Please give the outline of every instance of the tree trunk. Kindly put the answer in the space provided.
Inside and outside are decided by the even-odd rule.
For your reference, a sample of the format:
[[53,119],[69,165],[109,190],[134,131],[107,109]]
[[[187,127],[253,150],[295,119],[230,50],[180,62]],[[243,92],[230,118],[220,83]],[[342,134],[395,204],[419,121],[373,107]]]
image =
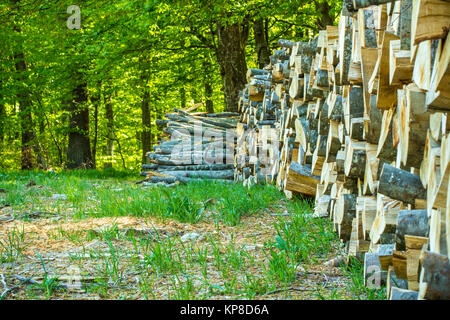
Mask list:
[[186,91],[185,87],[182,87],[180,90],[180,107],[181,109],[185,109],[186,107]]
[[[30,100],[28,90],[26,84],[26,78],[25,73],[28,69],[22,49],[22,44],[20,43],[14,56],[14,60],[15,68],[18,74],[17,80],[19,84],[19,91],[17,94],[17,99],[19,103],[19,112],[21,131],[22,135],[21,140],[21,166],[22,170],[32,169],[34,167],[33,154],[33,148],[32,144],[35,138],[35,134],[33,129],[32,112],[32,104]],[[14,31],[19,34],[21,33],[21,28],[15,24]],[[19,0],[13,0],[12,3],[18,6]],[[19,11],[18,7],[15,11]]]
[[113,168],[114,144],[114,139],[115,135],[114,128],[114,115],[112,102],[111,97],[111,92],[106,92],[104,96],[105,116],[107,124],[106,123],[107,129],[107,143],[106,154],[107,160],[104,166],[106,168]]
[[[39,130],[39,134],[36,138],[34,146],[34,150],[36,155],[37,164],[37,168],[47,170],[48,166],[48,162],[49,156],[47,151],[46,155],[44,151],[49,149],[44,146],[46,145],[45,134],[45,130],[46,126],[44,116],[45,109],[41,108],[40,110],[35,110],[35,117],[37,118],[37,122]],[[40,108],[41,106],[40,102],[39,104]]]
[[268,22],[262,19],[258,19],[254,21],[253,28],[255,40],[255,48],[257,53],[258,59],[258,63],[260,70],[270,63],[270,50],[268,40],[266,36],[266,30],[265,25]]
[[327,0],[321,0],[320,2],[316,3],[316,7],[320,13],[320,18],[317,22],[320,30],[326,29],[326,26],[329,26],[334,24],[334,20],[330,15],[331,8],[329,4],[328,5]]
[[212,98],[213,94],[213,90],[211,78],[211,66],[209,61],[205,61],[203,62],[204,74],[204,80],[205,100],[206,112],[210,113],[214,113],[214,107]]
[[143,96],[141,104],[142,118],[143,131],[142,132],[142,151],[143,149],[142,163],[146,163],[146,154],[151,151],[152,147],[151,126],[150,102],[150,89],[147,87],[144,88]]
[[[28,69],[25,61],[24,54],[21,52],[14,56],[16,70],[19,74],[19,82],[22,82],[22,86],[17,96],[19,104],[19,113],[22,137],[21,140],[21,148],[22,152],[21,159],[21,166],[22,170],[28,170],[34,168],[33,153],[33,148],[32,144],[35,138],[35,134],[33,130],[32,109],[31,103],[24,83],[25,79],[24,74]],[[20,32],[20,29],[16,29],[17,32]]]
[[89,108],[86,103],[88,99],[87,92],[87,84],[82,78],[72,91],[72,99],[68,104],[68,108],[70,113],[69,126],[69,137],[67,155],[67,168],[71,169],[86,168],[93,168],[93,160],[90,146],[89,131]]
[[6,114],[6,110],[5,105],[1,102],[2,100],[2,94],[1,96],[2,90],[2,82],[0,78],[0,146],[4,145],[3,144],[5,133],[5,126]]
[[223,84],[223,88],[225,100],[225,111],[234,112],[238,112],[239,91],[245,87],[246,83],[246,75],[247,69],[245,48],[248,37],[248,26],[246,22],[242,23],[237,23],[229,25],[223,25],[219,22],[217,24],[218,46],[217,44],[216,54],[220,68]]
[[93,104],[94,108],[94,136],[92,149],[93,167],[96,168],[96,157],[97,153],[98,135],[98,113],[101,96],[101,82],[100,80],[97,84],[98,91],[96,95],[91,97],[91,103]]

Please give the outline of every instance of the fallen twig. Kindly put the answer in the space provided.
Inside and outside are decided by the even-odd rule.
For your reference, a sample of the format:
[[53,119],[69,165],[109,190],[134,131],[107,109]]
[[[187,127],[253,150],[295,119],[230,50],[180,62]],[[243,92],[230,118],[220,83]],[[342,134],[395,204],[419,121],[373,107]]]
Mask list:
[[16,219],[12,216],[7,217],[9,218],[0,217],[0,223],[8,223],[13,221]]
[[314,288],[296,287],[287,287],[289,288],[281,289],[281,288],[270,291],[265,294],[265,295],[269,295],[278,293],[286,291],[297,291],[301,292],[306,291],[312,291],[316,289]]
[[3,274],[1,274],[2,279],[1,280],[5,289],[0,296],[0,300],[2,300],[8,293],[13,291],[17,289],[22,285],[29,282],[31,283],[36,282],[30,278],[25,278],[20,276],[16,276],[16,278],[17,278],[22,281],[22,282],[17,285],[12,287],[8,287],[6,283],[5,278]]

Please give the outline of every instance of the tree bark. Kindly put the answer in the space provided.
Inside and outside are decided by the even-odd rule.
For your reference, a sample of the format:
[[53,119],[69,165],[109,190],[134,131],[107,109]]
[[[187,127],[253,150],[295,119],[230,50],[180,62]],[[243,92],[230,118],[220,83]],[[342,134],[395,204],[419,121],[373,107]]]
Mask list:
[[143,96],[141,104],[142,118],[143,131],[142,132],[142,148],[143,154],[142,163],[145,163],[146,155],[151,150],[152,146],[151,125],[150,103],[150,89],[147,87],[144,88]]
[[395,245],[397,251],[406,251],[405,235],[419,236],[423,237],[427,237],[429,232],[429,221],[428,217],[427,210],[401,210],[398,214],[396,229],[395,234]]
[[247,69],[245,48],[248,37],[248,24],[247,22],[224,25],[219,21],[217,24],[217,30],[218,42],[216,50],[216,54],[220,68],[222,78],[225,101],[225,111],[234,112],[238,112],[239,92],[246,86],[246,75]]
[[211,66],[209,61],[204,61],[203,63],[204,75],[204,86],[205,100],[206,112],[210,113],[214,113],[214,106],[212,98],[213,98],[213,90],[211,78],[212,77]]
[[418,292],[416,291],[398,288],[396,287],[392,287],[390,300],[418,300]]
[[93,167],[96,168],[96,156],[97,152],[98,136],[98,113],[101,94],[100,89],[101,91],[101,82],[100,80],[97,84],[98,91],[97,95],[91,97],[91,103],[93,104],[94,108],[94,136],[92,149]]
[[181,109],[185,109],[186,107],[186,91],[185,87],[182,87],[180,90],[180,107]]
[[255,48],[257,53],[258,61],[259,68],[262,69],[270,63],[270,51],[268,39],[266,36],[266,28],[265,26],[268,22],[263,19],[258,19],[254,21],[253,28],[255,40]]
[[89,133],[89,108],[87,104],[88,97],[87,92],[87,85],[81,75],[75,75],[75,78],[79,77],[80,79],[73,89],[72,92],[72,97],[68,105],[68,109],[70,113],[69,126],[69,137],[67,155],[67,168],[71,169],[88,168],[93,168],[93,162],[90,144]]
[[317,22],[319,27],[319,29],[326,29],[326,26],[329,26],[334,24],[334,20],[330,15],[331,8],[329,4],[328,5],[327,0],[322,0],[319,2],[315,2],[316,6],[316,7],[320,13],[320,17]]
[[6,110],[5,105],[1,102],[2,100],[2,82],[0,78],[0,146],[4,145],[3,144],[5,133],[5,126],[6,114]]
[[420,261],[422,265],[422,271],[420,277],[420,283],[419,298],[421,299],[436,300],[450,300],[450,264],[449,259],[447,256],[425,250],[421,252]]
[[115,135],[114,128],[114,115],[112,101],[111,96],[111,92],[105,92],[104,98],[105,114],[107,130],[107,143],[106,154],[107,160],[104,166],[106,168],[113,168],[114,144],[114,139]]
[[[142,164],[146,164],[147,153],[151,151],[153,142],[152,140],[151,125],[151,113],[150,109],[151,91],[148,85],[150,81],[151,75],[151,66],[149,63],[150,59],[148,57],[141,59],[141,77],[140,75],[141,83],[143,88],[142,93],[141,108],[142,130],[141,136],[142,148]],[[182,106],[186,101],[185,90],[186,89],[182,88],[181,92]]]
[[384,163],[380,176],[378,192],[387,196],[393,199],[402,201],[414,205],[416,199],[426,199],[426,192],[420,180],[420,177],[407,171],[396,168],[386,163]]
[[[14,64],[18,75],[17,79],[20,87],[17,95],[17,99],[19,103],[19,112],[21,131],[21,166],[22,170],[28,170],[34,168],[33,153],[33,142],[35,139],[35,134],[33,129],[32,110],[32,104],[30,100],[28,90],[26,84],[26,78],[25,73],[28,69],[21,43],[20,43],[14,57]],[[21,28],[15,24],[14,31],[19,34],[21,33]],[[13,0],[13,5],[18,5],[19,0]],[[17,7],[16,11],[20,11]]]

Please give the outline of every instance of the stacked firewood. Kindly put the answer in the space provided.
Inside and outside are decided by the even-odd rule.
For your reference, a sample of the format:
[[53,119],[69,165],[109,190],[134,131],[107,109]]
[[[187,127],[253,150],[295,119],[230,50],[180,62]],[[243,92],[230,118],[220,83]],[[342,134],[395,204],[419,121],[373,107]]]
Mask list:
[[[338,26],[329,26],[309,42],[278,41],[281,48],[271,58],[271,63],[262,70],[250,70],[248,74],[249,83],[241,95],[238,135],[243,137],[236,151],[237,166],[235,175],[241,180],[260,181],[260,167],[257,156],[265,141],[262,128],[268,127],[278,139],[278,143],[272,144],[271,157],[265,164],[271,168],[261,177],[273,182],[289,196],[298,193],[315,196],[315,215],[330,218],[339,237],[346,245],[348,256],[363,260],[366,284],[372,288],[386,285],[390,299],[450,299],[450,234],[448,230],[450,223],[450,128],[447,113],[450,108],[450,41],[446,38],[450,25],[450,2],[438,0],[345,0]],[[250,135],[246,130],[256,128]]]
[[211,179],[234,180],[234,154],[236,137],[235,132],[239,114],[226,112],[210,114],[204,113],[191,113],[178,109],[174,109],[174,113],[166,114],[164,120],[157,120],[157,125],[162,128],[166,136],[164,141],[153,147],[154,151],[147,154],[150,163],[142,165],[142,175],[147,176],[146,183],[184,183],[196,179]]

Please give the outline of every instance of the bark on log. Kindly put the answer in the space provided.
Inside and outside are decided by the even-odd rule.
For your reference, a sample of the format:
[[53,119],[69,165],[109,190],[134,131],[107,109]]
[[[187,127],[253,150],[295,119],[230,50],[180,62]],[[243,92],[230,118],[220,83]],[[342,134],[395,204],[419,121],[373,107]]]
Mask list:
[[234,179],[234,170],[215,170],[217,171],[209,170],[195,170],[191,171],[185,170],[181,170],[169,171],[161,170],[160,173],[177,177],[197,178],[202,179]]
[[417,198],[418,199],[426,199],[426,192],[420,180],[420,177],[407,171],[396,168],[386,163],[384,163],[380,176],[378,192],[387,196],[393,199],[402,201],[414,205]]
[[418,292],[416,291],[405,289],[398,288],[396,287],[392,287],[391,290],[390,296],[390,300],[418,300]]
[[402,210],[398,212],[397,225],[395,236],[395,243],[397,251],[406,251],[405,235],[411,235],[416,236],[427,237],[429,232],[429,222],[428,217],[427,210]]
[[420,276],[419,299],[442,300],[450,300],[450,264],[449,259],[447,256],[424,250],[421,255],[420,260],[422,267],[422,271]]

